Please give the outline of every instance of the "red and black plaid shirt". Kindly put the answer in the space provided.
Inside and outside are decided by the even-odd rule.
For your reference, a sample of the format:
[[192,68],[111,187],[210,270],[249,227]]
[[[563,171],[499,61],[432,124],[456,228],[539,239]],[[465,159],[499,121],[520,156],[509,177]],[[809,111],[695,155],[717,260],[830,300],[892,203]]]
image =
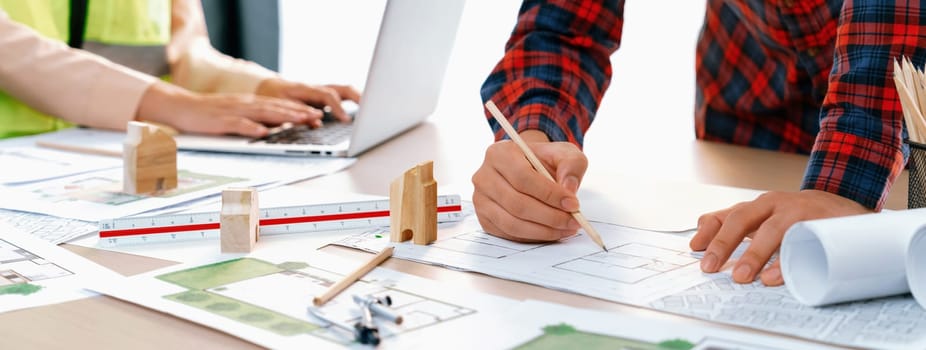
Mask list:
[[[708,0],[705,20],[697,48],[697,91],[695,117],[697,138],[775,150],[811,154],[802,188],[824,190],[849,198],[871,208],[881,208],[890,187],[905,164],[907,151],[901,140],[905,133],[900,106],[892,81],[892,59],[908,55],[918,67],[926,61],[926,15],[921,14],[920,2],[900,1],[776,0]],[[612,75],[609,56],[619,48],[622,31],[624,1],[565,0],[525,1],[521,7],[517,26],[507,44],[506,53],[482,87],[482,99],[495,101],[518,130],[541,129],[554,141],[567,141],[582,146],[584,132],[589,128]],[[486,114],[498,140],[506,137],[490,116]]]

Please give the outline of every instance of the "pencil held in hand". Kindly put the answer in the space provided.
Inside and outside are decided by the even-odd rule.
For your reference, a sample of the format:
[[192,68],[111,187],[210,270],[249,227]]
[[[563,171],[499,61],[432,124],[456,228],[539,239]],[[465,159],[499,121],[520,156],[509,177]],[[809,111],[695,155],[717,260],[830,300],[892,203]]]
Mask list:
[[[488,110],[510,138],[517,144],[535,170],[551,181],[555,183],[556,181],[546,169],[541,162],[524,141],[517,132],[510,124],[506,118],[492,101],[488,101],[485,105]],[[607,252],[608,250],[604,244],[599,234],[583,215],[578,211],[571,213],[573,217],[581,226],[597,245]]]

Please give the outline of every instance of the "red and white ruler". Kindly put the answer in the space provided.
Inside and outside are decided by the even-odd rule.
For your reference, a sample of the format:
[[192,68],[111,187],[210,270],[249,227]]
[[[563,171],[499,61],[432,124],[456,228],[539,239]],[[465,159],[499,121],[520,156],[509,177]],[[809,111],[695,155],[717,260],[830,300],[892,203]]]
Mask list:
[[[389,226],[389,199],[379,200],[260,209],[260,235],[270,235],[384,226]],[[133,217],[105,220],[99,221],[99,231],[100,245],[109,247],[130,244],[209,239],[219,239],[220,212],[197,213]],[[464,216],[459,195],[446,195],[437,197],[437,209],[438,223],[461,221]]]

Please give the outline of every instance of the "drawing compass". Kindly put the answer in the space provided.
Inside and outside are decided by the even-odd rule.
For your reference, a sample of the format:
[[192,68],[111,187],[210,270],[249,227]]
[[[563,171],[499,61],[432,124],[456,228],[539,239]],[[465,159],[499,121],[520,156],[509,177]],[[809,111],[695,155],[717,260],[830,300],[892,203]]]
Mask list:
[[353,295],[351,299],[360,307],[361,313],[361,317],[352,327],[336,321],[328,317],[317,307],[308,307],[307,309],[310,314],[336,328],[352,333],[356,341],[362,344],[378,345],[381,340],[379,331],[374,322],[374,317],[381,318],[399,325],[403,322],[403,317],[390,307],[392,304],[392,299],[388,295],[380,297],[369,295],[365,296]]
[[[362,344],[378,345],[381,340],[377,328],[372,323],[372,316],[370,316],[370,321],[366,322],[366,315],[352,327],[351,327],[328,317],[317,307],[310,306],[307,309],[312,316],[324,322],[333,327],[353,334],[356,341]],[[365,314],[370,312],[367,308]]]

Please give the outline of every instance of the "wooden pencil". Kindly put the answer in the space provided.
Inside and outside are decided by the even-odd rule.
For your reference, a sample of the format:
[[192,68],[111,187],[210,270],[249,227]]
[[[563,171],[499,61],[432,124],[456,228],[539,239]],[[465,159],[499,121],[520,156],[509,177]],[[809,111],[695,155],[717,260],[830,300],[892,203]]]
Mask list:
[[45,141],[36,141],[36,146],[70,152],[80,153],[104,156],[116,157],[121,158],[123,155],[121,151],[116,151],[104,149],[65,144],[61,144]]
[[320,296],[316,296],[313,300],[313,304],[316,306],[322,306],[341,292],[388,258],[392,256],[395,247],[389,246],[375,256],[365,264],[346,276],[341,280],[330,287],[325,293]]
[[926,142],[926,117],[923,112],[926,107],[926,76],[922,71],[915,68],[909,58],[903,57],[899,62],[895,58],[894,65],[894,82],[901,103],[904,121],[907,128],[909,140],[918,143]]
[[[555,183],[556,181],[546,169],[540,161],[510,124],[502,113],[492,101],[488,101],[485,105],[486,107],[508,135],[518,146],[527,158],[531,165],[541,174],[549,180]],[[588,221],[580,211],[576,211],[571,213],[573,217],[593,240],[598,245],[606,252],[609,251],[603,242],[601,237],[597,231]]]

